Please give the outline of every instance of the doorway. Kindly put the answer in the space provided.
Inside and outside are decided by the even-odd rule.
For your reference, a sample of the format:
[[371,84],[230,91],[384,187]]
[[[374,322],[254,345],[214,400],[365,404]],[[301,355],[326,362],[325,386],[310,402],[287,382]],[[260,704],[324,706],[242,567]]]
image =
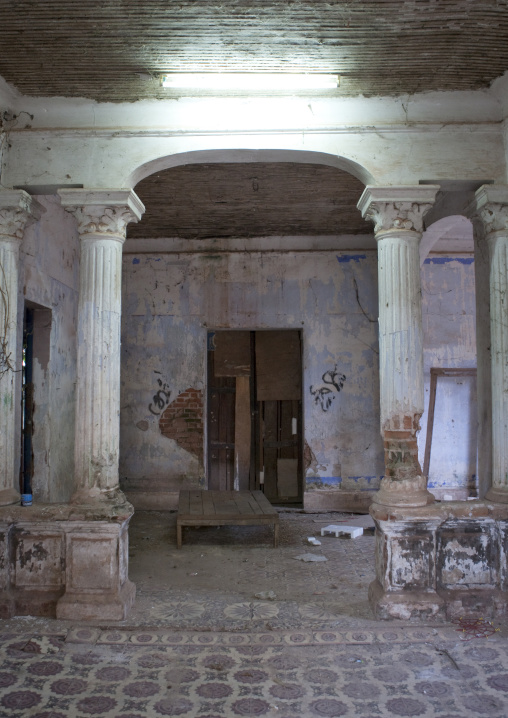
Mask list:
[[26,300],[24,310],[22,355],[21,432],[19,489],[25,503],[31,503],[33,494],[39,501],[48,501],[50,484],[48,455],[50,451],[49,417],[50,405],[48,370],[50,351],[50,341],[52,322],[52,313],[50,309]]
[[24,312],[22,359],[22,397],[21,418],[22,422],[21,433],[21,458],[20,481],[20,492],[23,503],[31,503],[32,495],[33,455],[32,445],[34,400],[33,367],[34,356],[33,347],[34,323],[34,309],[26,305]]
[[301,504],[303,493],[302,467],[303,441],[302,412],[302,367],[301,332],[297,330],[267,330],[259,331],[227,330],[208,333],[207,465],[208,471],[208,488],[212,490],[262,490],[273,504]]

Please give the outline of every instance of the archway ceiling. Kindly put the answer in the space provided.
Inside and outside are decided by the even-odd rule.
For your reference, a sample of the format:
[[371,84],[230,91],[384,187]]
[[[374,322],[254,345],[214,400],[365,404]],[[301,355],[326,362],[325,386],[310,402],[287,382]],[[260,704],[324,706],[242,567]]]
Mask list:
[[364,187],[358,179],[337,168],[321,165],[273,162],[269,163],[228,163],[185,165],[153,174],[138,183],[135,190],[147,209],[140,223],[128,225],[128,238],[176,237],[202,239],[210,237],[244,237],[282,235],[320,235],[373,234],[373,225],[364,221],[356,206]]
[[339,96],[400,94],[434,90],[464,90],[484,87],[508,69],[508,0],[281,0],[259,2],[192,0],[86,0],[15,0],[0,2],[0,74],[23,94],[51,96],[81,96],[103,101],[127,101],[168,96],[151,76],[164,71],[277,71],[332,72],[341,74],[341,88],[332,92]]

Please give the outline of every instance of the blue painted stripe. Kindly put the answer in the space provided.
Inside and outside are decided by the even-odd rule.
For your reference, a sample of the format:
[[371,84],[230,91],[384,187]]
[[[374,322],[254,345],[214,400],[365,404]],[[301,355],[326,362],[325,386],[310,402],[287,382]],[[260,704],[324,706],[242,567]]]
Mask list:
[[474,263],[474,257],[433,257],[431,258],[427,258],[424,260],[424,264],[433,264],[442,265],[453,262],[457,262],[464,265],[470,265]]
[[140,263],[140,259],[138,258],[133,258],[132,263],[133,264],[138,264]]
[[342,481],[342,477],[308,477],[305,482],[308,484],[327,485],[334,486],[340,485]]
[[362,254],[360,255],[337,255],[337,261],[340,263],[358,262],[362,259],[366,259],[366,255]]
[[352,481],[358,482],[361,481],[365,481],[370,484],[371,480],[376,480],[379,478],[376,476],[349,476],[348,479]]

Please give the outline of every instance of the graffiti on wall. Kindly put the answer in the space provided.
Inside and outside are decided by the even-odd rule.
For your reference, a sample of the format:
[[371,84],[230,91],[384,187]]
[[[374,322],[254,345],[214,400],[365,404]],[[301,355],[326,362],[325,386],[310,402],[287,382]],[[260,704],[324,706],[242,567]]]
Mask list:
[[337,364],[333,370],[327,370],[322,376],[322,384],[318,386],[310,385],[310,392],[313,397],[315,404],[320,406],[323,412],[327,412],[337,395],[341,390],[347,377],[338,371]]
[[171,393],[167,384],[158,377],[157,382],[159,388],[153,396],[152,401],[149,405],[149,411],[156,416],[159,416],[169,404],[170,397]]

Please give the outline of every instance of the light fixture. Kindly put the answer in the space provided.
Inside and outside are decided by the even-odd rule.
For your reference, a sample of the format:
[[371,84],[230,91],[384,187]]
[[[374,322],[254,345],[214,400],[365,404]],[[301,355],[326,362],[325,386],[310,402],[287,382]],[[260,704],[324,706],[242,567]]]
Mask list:
[[339,86],[339,76],[335,74],[322,74],[308,73],[304,74],[288,73],[215,73],[166,73],[161,75],[161,85],[166,88],[177,88],[211,90],[277,90],[334,89]]

